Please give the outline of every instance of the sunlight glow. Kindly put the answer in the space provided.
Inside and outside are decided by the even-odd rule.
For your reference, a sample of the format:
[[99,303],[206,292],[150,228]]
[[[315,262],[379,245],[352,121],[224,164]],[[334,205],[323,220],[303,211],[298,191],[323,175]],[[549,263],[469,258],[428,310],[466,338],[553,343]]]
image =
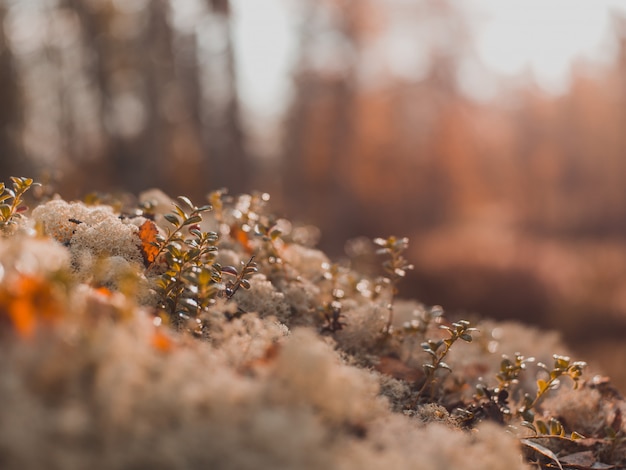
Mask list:
[[512,76],[530,72],[538,85],[548,91],[560,93],[567,87],[571,65],[580,57],[596,62],[606,62],[612,59],[615,50],[609,39],[612,9],[624,11],[626,4],[604,0],[512,0],[505,2],[498,0],[473,0],[484,11],[477,30],[476,44],[478,55],[487,67],[500,74]]
[[[568,89],[571,66],[581,58],[595,64],[607,63],[614,59],[617,45],[611,38],[612,12],[626,14],[626,0],[464,0],[458,6],[471,16],[474,48],[478,62],[464,59],[460,62],[459,79],[461,88],[475,98],[488,100],[497,95],[497,77],[532,80],[546,92],[561,93]],[[295,3],[282,0],[232,0],[235,14],[234,30],[238,64],[238,84],[242,99],[251,113],[261,118],[276,119],[284,110],[291,91],[292,58],[297,54],[298,28],[296,17],[288,6]],[[427,61],[419,44],[433,40],[432,31],[417,41],[400,28],[389,28],[389,36],[382,43],[383,50],[375,53],[384,62],[371,64],[365,70],[375,72],[386,64],[396,76],[418,80],[426,73]],[[418,0],[392,0],[397,4],[409,4]],[[410,18],[406,18],[399,23],[411,22],[410,28],[416,29]]]
[[247,0],[233,0],[235,26],[234,30],[238,61],[238,80],[243,102],[249,105],[253,113],[262,117],[274,117],[282,111],[288,98],[289,87],[290,61],[295,48],[296,38],[295,26],[285,2],[278,0],[251,1]]

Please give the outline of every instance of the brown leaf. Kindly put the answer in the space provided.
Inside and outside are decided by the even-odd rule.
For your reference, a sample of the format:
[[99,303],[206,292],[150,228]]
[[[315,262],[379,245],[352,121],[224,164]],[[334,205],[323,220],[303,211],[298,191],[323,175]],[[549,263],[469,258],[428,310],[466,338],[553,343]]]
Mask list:
[[554,462],[560,470],[564,470],[559,460],[554,452],[538,443],[530,439],[521,439],[521,443],[525,446],[546,457]]
[[615,466],[606,464],[599,462],[592,451],[583,451],[564,456],[559,460],[569,468],[581,470],[591,470],[602,469],[607,470],[616,468]]

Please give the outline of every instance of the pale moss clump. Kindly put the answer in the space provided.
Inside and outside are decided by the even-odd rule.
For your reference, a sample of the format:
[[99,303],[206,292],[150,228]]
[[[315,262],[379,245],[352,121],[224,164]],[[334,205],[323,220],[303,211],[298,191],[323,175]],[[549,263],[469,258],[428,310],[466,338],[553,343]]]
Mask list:
[[314,326],[318,324],[319,320],[313,313],[319,304],[320,288],[315,284],[305,278],[299,278],[290,282],[284,282],[278,283],[285,300],[289,306],[291,313],[289,323],[294,326]]
[[379,387],[376,378],[365,371],[344,365],[337,353],[310,330],[296,328],[285,343],[278,358],[275,371],[276,387],[270,391],[271,397],[279,402],[284,401],[298,403],[308,407],[313,406],[321,418],[335,425],[344,424],[361,425],[365,426],[368,421],[386,412],[385,403],[378,398]]
[[378,421],[372,426],[367,440],[347,444],[344,452],[339,458],[339,468],[372,470],[383,468],[406,469],[443,469],[492,470],[510,469],[515,470],[530,470],[530,466],[523,462],[520,453],[519,442],[513,437],[502,431],[498,424],[484,423],[470,434],[441,423],[432,423],[425,426],[417,420],[397,415],[392,415]]
[[299,275],[311,281],[318,281],[323,278],[325,271],[324,266],[329,264],[330,260],[322,251],[297,244],[288,244],[282,252],[283,259],[299,273]]
[[44,233],[69,248],[73,274],[77,281],[111,288],[117,290],[132,286],[135,291],[135,297],[142,303],[150,303],[153,297],[140,268],[143,263],[137,224],[146,220],[142,218],[134,220],[120,218],[110,206],[88,206],[79,202],[69,203],[59,199],[52,200],[37,207],[31,212],[34,225],[41,227]]
[[359,304],[352,306],[351,302],[346,302],[345,315],[345,319],[346,326],[340,330],[335,334],[335,338],[342,348],[357,355],[367,355],[368,351],[374,351],[380,343],[381,339],[381,333],[384,329],[387,321],[387,311],[384,306],[371,302]]
[[262,317],[270,315],[274,316],[284,323],[288,321],[291,314],[291,310],[290,306],[285,299],[285,295],[281,292],[277,291],[274,285],[268,280],[264,274],[255,274],[249,279],[250,283],[250,289],[242,290],[237,297],[237,304],[244,312],[256,312]]
[[558,416],[561,421],[568,429],[572,429],[584,436],[602,435],[609,429],[616,433],[626,433],[626,425],[621,418],[626,412],[626,404],[615,397],[604,397],[599,389],[593,386],[593,380],[589,383],[585,383],[584,387],[580,390],[563,389],[553,396],[547,398],[543,403],[543,408],[549,415]]
[[[109,206],[95,206],[91,207],[78,202],[68,203],[62,200],[52,200],[35,208],[32,212],[32,217],[34,222],[41,225],[45,234],[70,247],[70,251],[73,256],[79,257],[82,251],[87,251],[96,257],[113,256],[120,256],[131,262],[140,263],[142,258],[141,252],[139,247],[140,241],[137,235],[138,226],[126,220],[122,220]],[[92,268],[88,265],[85,269]]]
[[48,276],[68,270],[70,265],[70,255],[66,248],[55,241],[47,238],[41,238],[29,236],[17,236],[9,238],[0,238],[0,264],[3,277],[18,272],[24,275],[31,275]]

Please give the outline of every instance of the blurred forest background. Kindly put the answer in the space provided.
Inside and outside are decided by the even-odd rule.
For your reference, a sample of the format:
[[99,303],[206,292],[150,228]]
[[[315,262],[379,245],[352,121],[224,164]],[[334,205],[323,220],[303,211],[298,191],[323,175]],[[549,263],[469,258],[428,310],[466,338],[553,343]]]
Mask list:
[[[358,236],[409,236],[414,270],[404,285],[404,294],[467,316],[473,312],[558,328],[583,359],[602,359],[605,370],[620,370],[626,355],[622,340],[626,332],[626,18],[615,13],[611,25],[616,53],[613,62],[599,66],[580,60],[572,65],[568,89],[558,94],[546,92],[528,76],[500,82],[488,100],[467,92],[467,82],[481,69],[473,46],[474,18],[467,4],[450,0],[283,0],[294,26],[288,85],[273,119],[250,111],[240,92],[241,71],[234,29],[238,15],[251,1],[197,0],[0,0],[0,175],[33,175],[67,198],[78,198],[92,190],[137,192],[156,186],[171,195],[185,194],[200,202],[209,190],[226,187],[234,194],[256,190],[271,192],[275,209],[289,218],[317,225],[322,230],[321,247],[335,257],[344,255],[344,242]],[[394,48],[404,48],[399,67],[389,65]],[[271,57],[272,49],[257,52]],[[626,372],[620,383],[626,390]]]

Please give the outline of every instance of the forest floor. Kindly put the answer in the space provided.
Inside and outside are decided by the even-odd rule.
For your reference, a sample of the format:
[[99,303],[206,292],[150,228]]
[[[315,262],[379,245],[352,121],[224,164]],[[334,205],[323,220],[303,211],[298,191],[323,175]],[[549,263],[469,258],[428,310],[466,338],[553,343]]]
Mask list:
[[448,317],[441,307],[398,297],[398,288],[412,269],[406,258],[408,239],[391,237],[361,243],[362,252],[379,260],[378,274],[363,274],[353,263],[335,263],[316,247],[316,231],[274,216],[265,193],[232,197],[222,191],[209,194],[207,204],[197,206],[185,197],[173,199],[156,190],[122,200],[111,198],[72,203],[55,197],[38,202],[28,211],[21,200],[34,182],[14,177],[12,188],[2,188],[0,257],[0,465],[3,469],[82,468],[359,469],[438,469],[623,468],[626,463],[626,403],[609,378],[572,355],[557,332],[508,321]]

